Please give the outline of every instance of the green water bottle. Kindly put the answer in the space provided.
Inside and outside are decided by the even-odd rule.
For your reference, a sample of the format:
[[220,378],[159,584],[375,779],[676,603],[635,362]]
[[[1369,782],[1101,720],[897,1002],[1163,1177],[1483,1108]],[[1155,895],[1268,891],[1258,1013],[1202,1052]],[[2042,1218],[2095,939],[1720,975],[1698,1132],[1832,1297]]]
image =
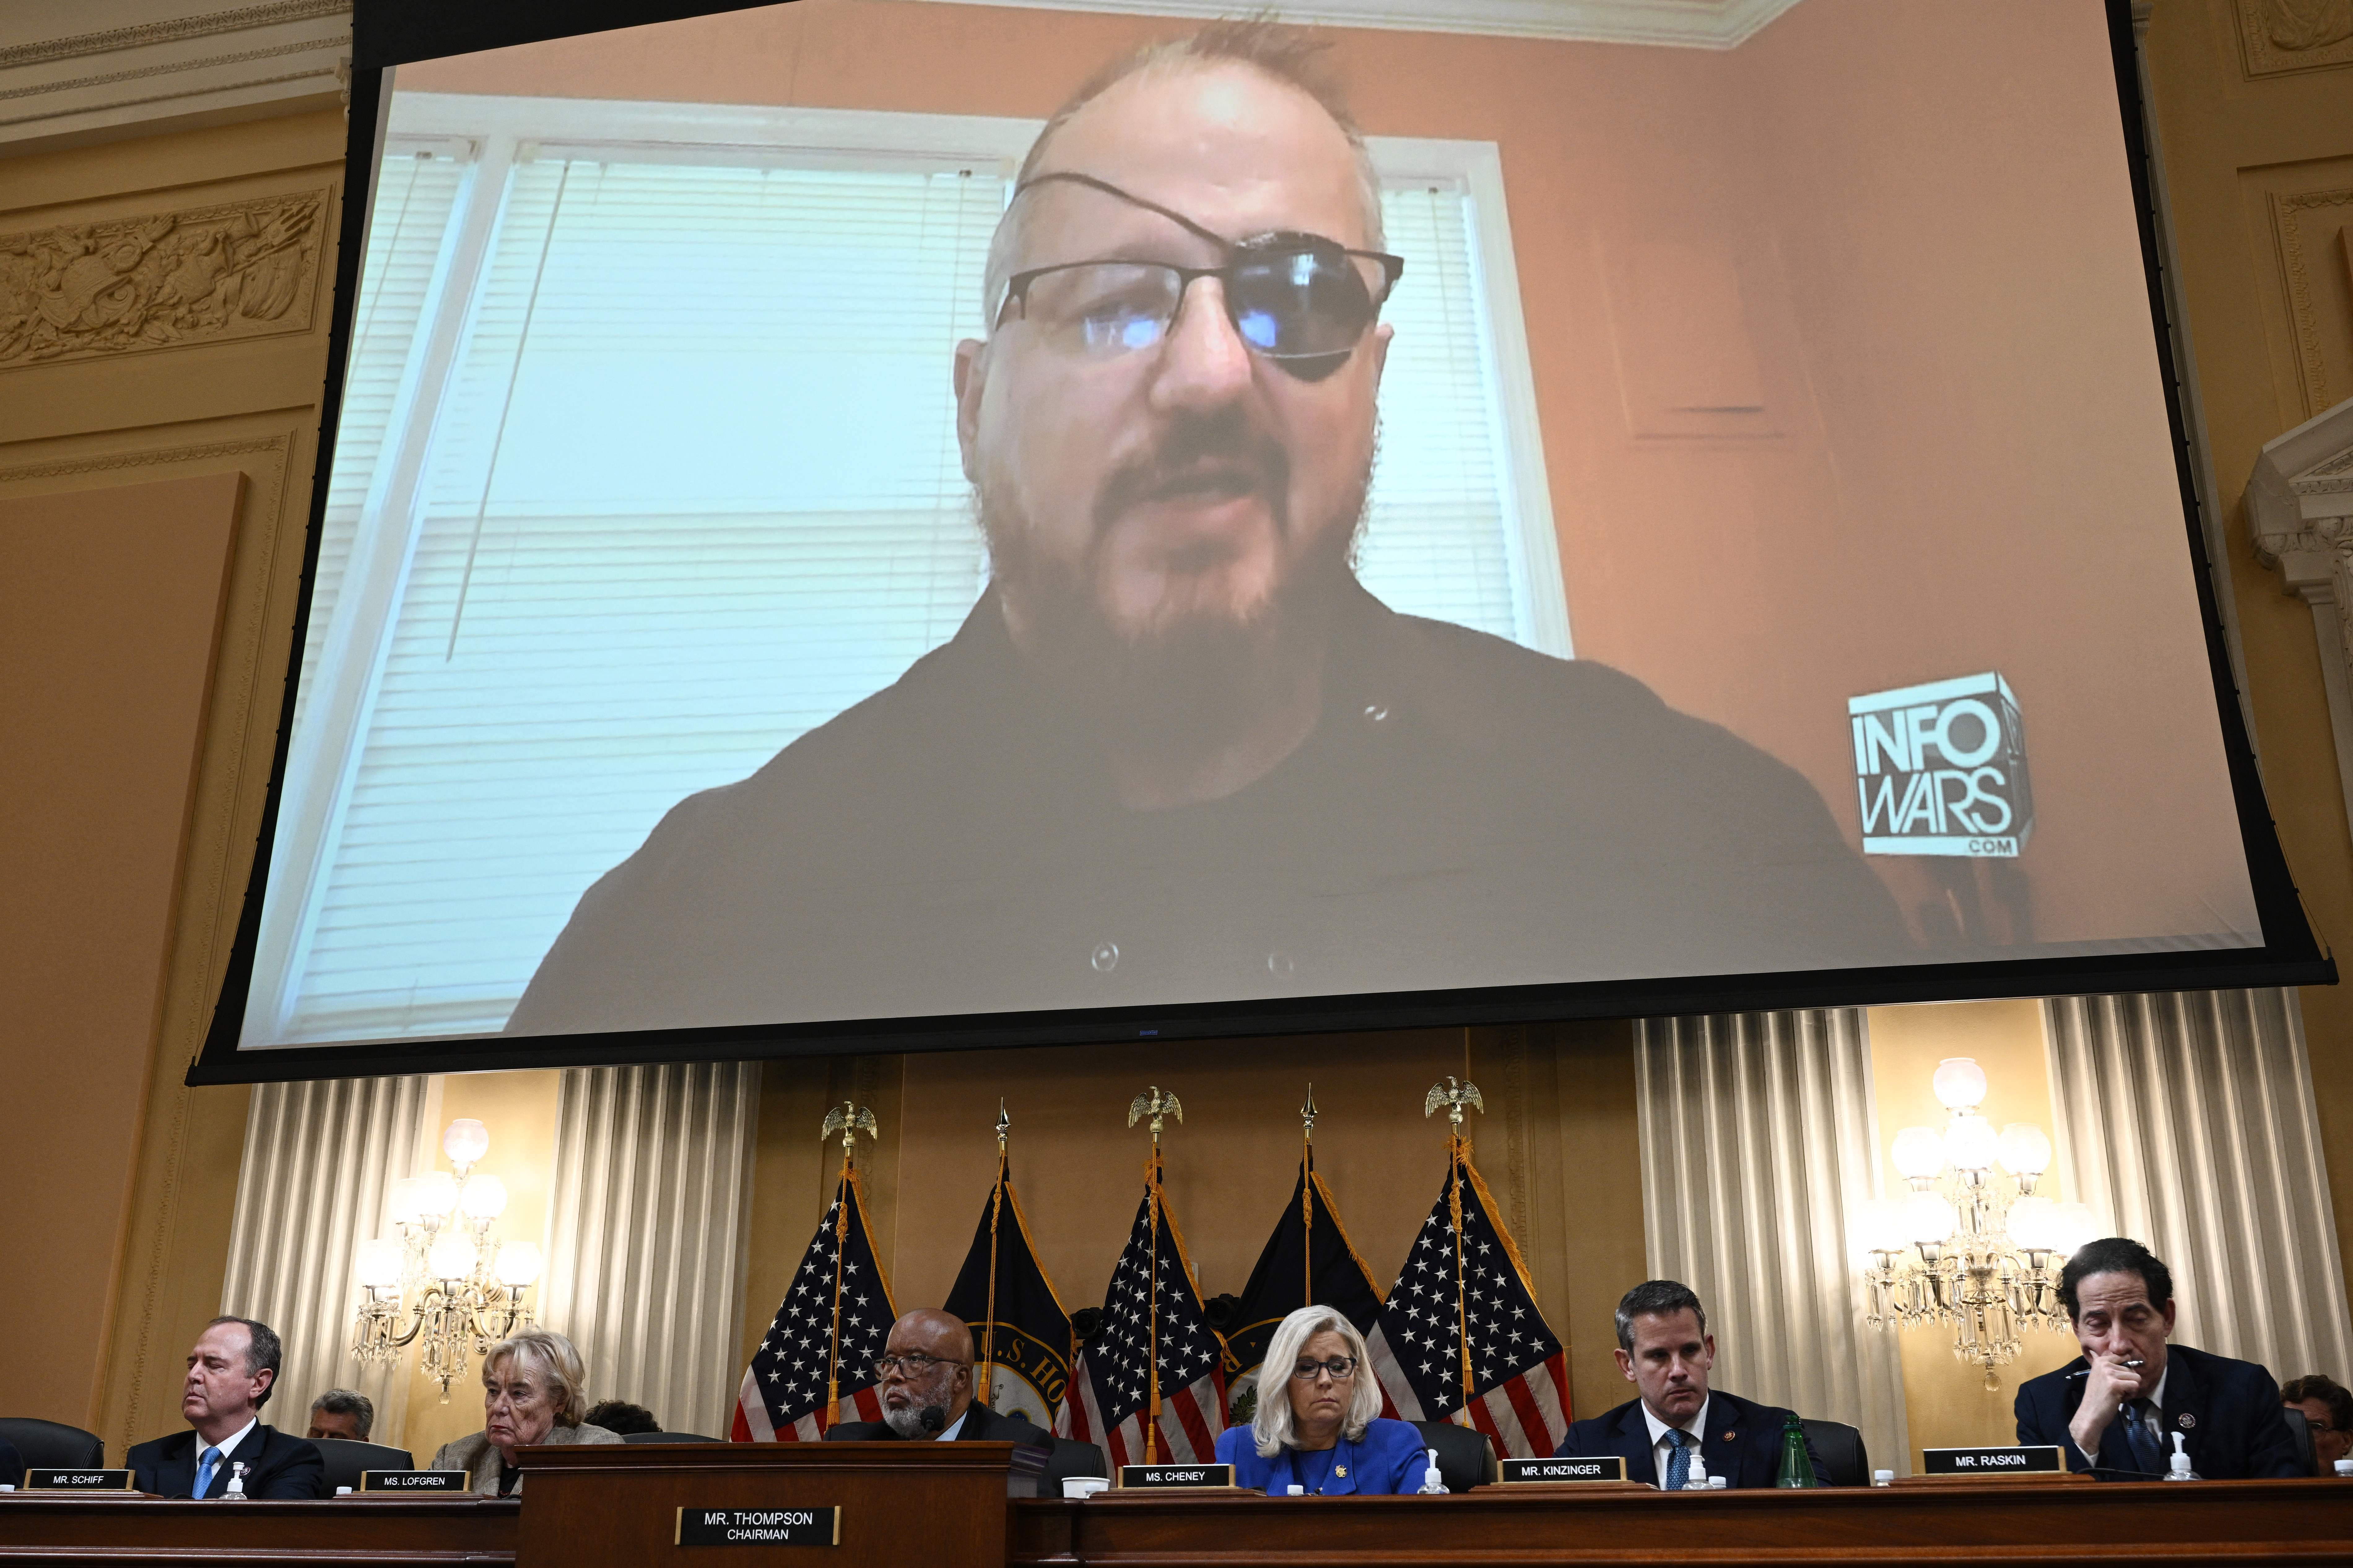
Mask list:
[[1811,1462],[1800,1417],[1792,1412],[1786,1419],[1775,1482],[1776,1488],[1802,1489],[1820,1487],[1820,1483]]

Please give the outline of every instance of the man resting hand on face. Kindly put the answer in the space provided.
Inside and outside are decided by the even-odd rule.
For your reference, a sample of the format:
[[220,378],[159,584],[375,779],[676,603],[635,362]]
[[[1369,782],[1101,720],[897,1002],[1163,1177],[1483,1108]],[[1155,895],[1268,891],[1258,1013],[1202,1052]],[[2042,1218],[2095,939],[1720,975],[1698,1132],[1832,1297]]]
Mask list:
[[1832,967],[1901,958],[1895,907],[1802,776],[1721,728],[1675,712],[1626,675],[1388,609],[1361,587],[1351,566],[1374,462],[1379,384],[1391,334],[1378,310],[1411,260],[1385,252],[1377,186],[1360,136],[1296,36],[1261,23],[1224,23],[1112,68],[1050,121],[1025,163],[989,257],[987,339],[961,344],[954,366],[959,444],[990,552],[991,583],[958,634],[884,690],[797,741],[748,780],[691,797],[583,898],[507,1026],[538,1033],[1162,1003]]

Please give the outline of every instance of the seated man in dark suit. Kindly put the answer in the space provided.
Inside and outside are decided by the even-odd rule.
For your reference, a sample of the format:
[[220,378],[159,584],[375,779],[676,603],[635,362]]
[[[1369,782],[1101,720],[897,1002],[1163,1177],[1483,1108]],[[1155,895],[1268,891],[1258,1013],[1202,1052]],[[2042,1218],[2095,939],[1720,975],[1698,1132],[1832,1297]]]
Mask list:
[[890,1440],[1004,1441],[1051,1450],[1038,1484],[1038,1496],[1060,1498],[1062,1479],[1071,1477],[1109,1477],[1106,1459],[1100,1447],[1059,1437],[1032,1424],[974,1403],[974,1355],[970,1329],[962,1320],[939,1310],[923,1309],[902,1315],[894,1324],[877,1365],[879,1397],[884,1411],[884,1421],[844,1423],[825,1433],[828,1441]]
[[[1617,1363],[1641,1396],[1596,1417],[1575,1422],[1556,1452],[1565,1458],[1617,1455],[1626,1459],[1626,1479],[1654,1482],[1663,1489],[1683,1489],[1691,1476],[1691,1458],[1696,1450],[1711,1478],[1723,1477],[1729,1488],[1767,1488],[1775,1485],[1789,1412],[1710,1389],[1706,1379],[1715,1355],[1703,1305],[1690,1288],[1672,1280],[1651,1280],[1628,1290],[1616,1309]],[[1809,1443],[1807,1455],[1818,1482],[1827,1484],[1828,1478]]]
[[2260,1365],[2168,1343],[2177,1316],[2169,1269],[2141,1244],[2120,1237],[2091,1242],[2073,1255],[2062,1272],[2060,1292],[2084,1353],[2067,1365],[2022,1384],[2014,1408],[2021,1444],[2062,1446],[2071,1470],[2094,1469],[2108,1479],[2156,1479],[2167,1473],[2177,1433],[2197,1475],[2207,1479],[2285,1478],[2305,1475],[2274,1378]]
[[193,1429],[133,1446],[127,1456],[137,1490],[169,1498],[215,1500],[235,1491],[250,1500],[314,1500],[326,1495],[322,1456],[312,1443],[259,1423],[259,1414],[270,1394],[283,1359],[280,1340],[266,1324],[226,1315],[210,1322],[190,1353],[182,1409]]

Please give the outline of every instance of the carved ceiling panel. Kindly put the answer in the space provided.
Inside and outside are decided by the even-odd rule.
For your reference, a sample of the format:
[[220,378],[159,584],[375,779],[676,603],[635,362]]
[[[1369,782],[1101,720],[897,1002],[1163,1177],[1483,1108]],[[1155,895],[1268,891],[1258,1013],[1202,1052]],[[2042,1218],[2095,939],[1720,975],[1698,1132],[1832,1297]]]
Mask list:
[[2245,72],[2251,79],[2353,65],[2353,0],[2235,0]]

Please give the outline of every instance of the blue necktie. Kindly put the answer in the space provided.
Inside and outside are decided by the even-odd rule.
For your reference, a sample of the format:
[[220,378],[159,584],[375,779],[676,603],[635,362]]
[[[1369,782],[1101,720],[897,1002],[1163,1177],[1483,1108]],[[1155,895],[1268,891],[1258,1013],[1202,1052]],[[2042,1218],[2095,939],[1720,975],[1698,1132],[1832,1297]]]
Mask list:
[[1672,1446],[1668,1458],[1666,1490],[1684,1490],[1689,1477],[1692,1437],[1683,1430],[1671,1428],[1665,1436]]
[[2147,1418],[2154,1413],[2153,1404],[2146,1399],[2134,1399],[2126,1405],[2123,1413],[2128,1444],[2141,1470],[2158,1475],[2166,1473],[2167,1466],[2163,1449],[2150,1429]]
[[220,1448],[216,1446],[206,1448],[203,1452],[192,1494],[193,1498],[202,1500],[206,1495],[221,1454]]

